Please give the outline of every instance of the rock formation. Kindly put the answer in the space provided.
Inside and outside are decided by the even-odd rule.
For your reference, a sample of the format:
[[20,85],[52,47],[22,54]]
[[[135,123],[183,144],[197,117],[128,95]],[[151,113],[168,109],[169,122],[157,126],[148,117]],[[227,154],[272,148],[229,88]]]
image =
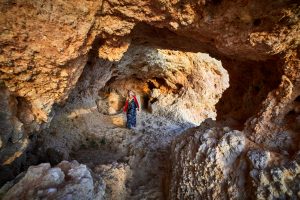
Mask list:
[[[106,192],[109,197],[137,199],[145,198],[196,199],[200,197],[208,199],[223,198],[299,198],[299,177],[300,72],[299,49],[300,21],[300,4],[295,0],[272,1],[222,0],[172,0],[116,1],[112,0],[56,1],[1,0],[0,9],[0,163],[1,185],[15,177],[30,166],[45,162],[57,165],[60,161],[75,158],[90,163],[89,167],[103,177],[117,176],[120,184],[107,179],[108,185]],[[142,105],[137,130],[131,131],[124,129],[124,116],[119,113],[128,89],[133,89],[137,94]],[[90,161],[71,153],[92,147],[100,149],[102,162]],[[218,123],[203,124],[197,128],[191,128],[199,125],[207,118],[217,119]],[[22,190],[22,180],[26,181],[26,175],[13,188]],[[10,189],[5,198],[15,195]],[[151,162],[156,162],[156,166],[148,167]],[[33,194],[39,195],[35,187]],[[35,168],[28,168],[28,173]]]
[[37,166],[31,166],[23,176],[24,177],[19,177],[20,181],[11,188],[8,191],[3,199],[46,199],[44,198],[51,199],[104,199],[105,185],[100,177],[92,177],[90,172],[85,165],[80,164],[75,161],[70,162],[64,161],[52,168],[49,163],[43,163]]
[[293,160],[274,152],[265,149],[246,138],[244,133],[236,130],[232,130],[228,127],[220,126],[210,121],[206,121],[198,128],[190,130],[175,140],[172,147],[172,174],[170,194],[170,199],[252,199],[296,199],[300,198],[299,189],[299,166],[300,162],[299,157],[299,151],[295,156]]

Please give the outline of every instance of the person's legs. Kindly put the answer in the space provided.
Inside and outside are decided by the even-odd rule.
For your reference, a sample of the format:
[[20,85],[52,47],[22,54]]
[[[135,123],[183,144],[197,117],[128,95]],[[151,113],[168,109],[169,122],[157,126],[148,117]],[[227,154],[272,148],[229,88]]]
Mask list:
[[129,129],[131,129],[131,124],[128,122],[127,121],[126,127]]
[[134,109],[129,109],[127,113],[127,128],[131,129],[135,127],[136,127],[136,110]]
[[127,115],[127,122],[126,127],[130,129],[132,128],[132,115],[133,114],[129,113]]
[[128,114],[127,117],[126,128],[130,128],[129,129],[131,128],[130,122]]
[[132,127],[136,127],[136,113],[135,113],[132,118]]

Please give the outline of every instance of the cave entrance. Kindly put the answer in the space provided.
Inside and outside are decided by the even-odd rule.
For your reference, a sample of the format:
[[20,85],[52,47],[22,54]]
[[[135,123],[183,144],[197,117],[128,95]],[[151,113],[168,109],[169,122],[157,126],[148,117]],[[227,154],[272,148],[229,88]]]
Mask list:
[[[64,153],[60,155],[65,159],[75,159],[87,164],[90,168],[100,173],[108,166],[113,166],[117,162],[121,175],[127,178],[122,187],[132,192],[128,196],[134,196],[143,191],[159,191],[157,199],[161,199],[163,195],[163,182],[156,181],[165,179],[168,169],[168,149],[174,138],[183,133],[186,129],[200,125],[206,118],[211,118],[226,122],[227,126],[242,129],[246,119],[256,113],[269,91],[278,85],[281,73],[275,60],[255,61],[228,58],[221,55],[211,41],[202,43],[176,34],[166,29],[158,29],[141,23],[131,32],[132,43],[119,61],[102,60],[97,52],[103,41],[96,40],[85,68],[75,88],[70,95],[64,107],[58,108],[49,128],[44,131],[42,146],[46,152],[51,148]],[[138,113],[138,128],[134,130],[125,129],[126,115],[121,111],[125,101],[128,89],[135,91],[142,106],[142,112]],[[107,187],[113,191],[115,182],[110,182]],[[148,163],[156,163],[155,168]],[[142,190],[139,186],[143,186]]]
[[218,113],[217,120],[222,121],[231,121],[232,125],[236,125],[235,128],[242,130],[243,126],[247,119],[255,115],[259,111],[261,103],[265,100],[269,92],[276,88],[280,83],[282,71],[280,70],[280,66],[282,63],[278,62],[278,59],[262,61],[259,62],[255,61],[240,61],[224,59],[222,61],[223,65],[227,70],[229,74],[230,78],[230,87],[223,93],[222,97],[216,106],[217,111]]
[[[151,104],[157,103],[158,99],[155,95],[150,94],[158,89],[163,93],[170,93],[182,95],[188,88],[194,89],[201,86],[194,84],[195,78],[192,74],[188,74],[185,81],[174,81],[167,78],[173,75],[173,79],[182,80],[181,73],[189,64],[182,61],[181,66],[178,71],[174,70],[167,75],[163,74],[163,72],[158,70],[160,63],[150,67],[146,58],[151,59],[157,59],[150,53],[144,53],[145,58],[142,58],[143,48],[148,48],[148,50],[163,51],[170,55],[167,59],[177,62],[175,52],[182,52],[186,54],[191,54],[199,52],[207,52],[213,57],[222,62],[222,65],[229,74],[229,88],[219,93],[211,93],[217,100],[213,106],[216,111],[218,121],[227,121],[229,126],[235,126],[235,128],[242,129],[246,120],[255,114],[259,110],[259,106],[266,97],[268,93],[279,85],[282,72],[280,67],[282,63],[277,61],[280,59],[276,57],[260,61],[248,60],[244,58],[234,58],[222,55],[211,42],[200,42],[174,33],[167,29],[154,28],[146,24],[140,23],[134,29],[131,34],[132,41],[129,49],[125,52],[121,61],[125,59],[128,67],[135,70],[134,73],[118,72],[118,80],[113,80],[114,84],[107,84],[107,87],[133,89],[140,91],[143,109],[147,111],[152,112]],[[127,83],[129,78],[137,80],[139,87],[129,83],[117,86],[116,82],[126,79]],[[215,82],[206,86],[206,90],[217,91],[218,80],[211,78],[210,82]],[[199,95],[197,101],[204,101],[203,96]],[[216,118],[214,116],[207,114],[206,118]],[[126,87],[126,85],[132,85],[132,87]],[[205,93],[207,91],[203,90],[201,92]],[[132,56],[131,61],[128,57]],[[198,121],[203,121],[204,118]],[[202,76],[205,76],[203,72]],[[195,110],[195,113],[199,112]]]

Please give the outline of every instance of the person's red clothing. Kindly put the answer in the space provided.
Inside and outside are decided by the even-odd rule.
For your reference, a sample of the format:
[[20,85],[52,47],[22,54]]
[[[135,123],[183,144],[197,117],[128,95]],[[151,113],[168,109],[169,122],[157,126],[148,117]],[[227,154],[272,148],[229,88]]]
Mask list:
[[[123,109],[124,112],[127,112],[129,102],[127,101],[129,100],[126,100],[125,105]],[[133,99],[139,111],[139,104],[137,100],[136,96],[133,96]]]

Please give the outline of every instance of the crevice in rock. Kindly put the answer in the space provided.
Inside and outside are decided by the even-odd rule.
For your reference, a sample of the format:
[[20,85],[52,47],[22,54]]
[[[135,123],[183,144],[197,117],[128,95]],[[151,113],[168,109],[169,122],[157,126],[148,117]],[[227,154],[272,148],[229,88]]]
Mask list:
[[253,24],[253,26],[257,27],[257,26],[261,25],[262,21],[261,19],[257,18],[258,19],[254,19]]

